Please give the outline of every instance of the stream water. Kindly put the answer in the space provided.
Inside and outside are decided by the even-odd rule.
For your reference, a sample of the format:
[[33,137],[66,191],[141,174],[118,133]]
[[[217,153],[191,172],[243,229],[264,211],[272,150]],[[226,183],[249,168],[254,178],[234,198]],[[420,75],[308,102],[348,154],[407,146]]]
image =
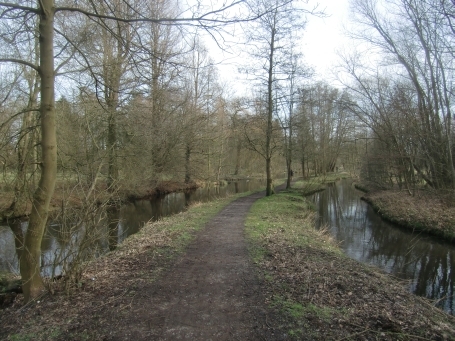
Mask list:
[[455,315],[455,299],[454,295],[455,275],[455,247],[448,243],[441,242],[423,234],[414,234],[384,221],[375,213],[369,205],[360,199],[362,193],[355,189],[351,180],[343,180],[332,184],[327,190],[313,194],[313,200],[317,206],[320,217],[318,223],[319,227],[327,227],[335,238],[339,241],[346,254],[350,257],[362,262],[374,265],[400,279],[404,280],[410,291],[418,295],[434,300],[437,306],[451,314]]
[[[233,194],[257,190],[265,187],[265,180],[243,180],[235,182],[231,182],[224,186],[203,187],[187,192],[172,193],[156,197],[150,200],[140,200],[125,204],[118,209],[110,209],[106,212],[99,212],[101,223],[97,235],[97,243],[92,249],[97,255],[113,249],[126,238],[130,235],[135,233],[147,222],[184,211],[189,204],[196,202],[205,202],[218,197],[224,197]],[[72,261],[85,232],[84,225],[70,233],[57,221],[51,221],[47,227],[42,243],[41,271],[44,276],[59,275],[62,271],[64,261]],[[18,273],[18,260],[16,254],[13,234],[9,226],[0,226],[0,272],[11,272]],[[21,225],[23,232],[28,227],[25,220]]]

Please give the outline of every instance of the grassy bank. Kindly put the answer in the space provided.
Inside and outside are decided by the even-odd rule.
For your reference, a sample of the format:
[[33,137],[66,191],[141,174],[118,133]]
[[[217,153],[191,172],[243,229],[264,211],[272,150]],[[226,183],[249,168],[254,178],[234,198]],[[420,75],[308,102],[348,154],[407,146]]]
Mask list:
[[342,179],[349,178],[348,174],[344,172],[339,173],[329,173],[325,175],[321,175],[316,177],[311,177],[303,179],[299,179],[293,183],[293,187],[299,189],[299,191],[305,195],[310,195],[320,191],[325,190],[326,184],[335,182]]
[[301,189],[282,192],[270,197],[264,198],[255,203],[246,222],[246,231],[251,247],[251,254],[265,283],[265,296],[270,305],[282,316],[281,327],[291,339],[306,340],[442,340],[455,339],[454,318],[435,308],[427,301],[408,293],[401,284],[379,271],[345,257],[329,235],[314,228],[314,213],[311,209],[311,204],[303,197]]
[[387,190],[383,191],[375,191],[369,192],[363,197],[382,218],[396,224],[414,231],[423,232],[433,235],[448,241],[455,241],[455,206],[453,200],[453,194],[424,191],[417,191],[413,197],[406,191]]

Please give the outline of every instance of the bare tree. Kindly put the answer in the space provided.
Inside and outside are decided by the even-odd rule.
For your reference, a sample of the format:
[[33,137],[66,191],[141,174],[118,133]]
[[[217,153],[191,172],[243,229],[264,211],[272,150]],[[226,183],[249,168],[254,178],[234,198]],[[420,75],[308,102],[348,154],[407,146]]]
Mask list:
[[[147,22],[163,24],[178,24],[199,25],[209,30],[234,22],[251,20],[261,15],[248,13],[243,17],[228,17],[227,9],[231,9],[243,6],[244,2],[234,2],[226,4],[221,8],[184,18],[150,18],[143,14],[143,9],[147,7],[147,3],[128,3],[121,0],[118,4],[124,9],[114,13],[98,12],[99,3],[92,3],[79,7],[64,4],[56,4],[51,0],[41,0],[35,4],[28,2],[12,3],[4,2],[0,4],[1,19],[11,23],[10,27],[18,30],[5,33],[11,37],[10,41],[12,45],[19,44],[20,36],[29,32],[39,36],[39,62],[29,58],[20,59],[7,52],[14,50],[6,48],[0,59],[0,62],[17,63],[24,65],[38,72],[41,86],[39,112],[41,133],[40,146],[41,151],[40,162],[40,179],[33,197],[32,211],[30,215],[29,224],[24,243],[24,254],[21,258],[20,264],[24,293],[26,302],[39,296],[44,289],[40,271],[41,242],[44,232],[49,210],[50,201],[54,191],[57,171],[57,140],[55,102],[55,78],[59,68],[55,63],[71,44],[69,40],[55,53],[56,42],[55,37],[56,28],[55,23],[59,14],[76,13],[87,17],[108,30],[122,26],[127,32],[138,22]],[[33,18],[37,18],[38,23],[36,31],[34,24],[31,31],[26,31],[19,29],[22,24],[28,25]],[[113,83],[112,88],[112,97],[106,97],[115,105],[117,93]],[[118,23],[114,26],[107,23]],[[116,174],[113,168],[111,173]],[[64,37],[63,33],[58,35]]]
[[278,100],[282,117],[279,118],[285,135],[285,150],[284,152],[286,160],[287,174],[286,188],[290,188],[293,175],[292,163],[294,158],[295,151],[294,151],[295,130],[296,126],[295,113],[295,109],[298,102],[299,84],[303,79],[308,78],[311,74],[311,69],[310,69],[302,64],[302,55],[295,52],[292,46],[287,53],[287,60],[284,64],[282,72],[284,80],[283,81],[283,85],[280,90],[280,94]]
[[[266,195],[268,196],[274,193],[273,187],[272,168],[272,158],[275,151],[273,138],[274,134],[273,128],[274,116],[277,117],[278,102],[276,96],[278,92],[280,81],[287,77],[282,75],[283,67],[286,62],[286,52],[289,51],[293,43],[291,32],[303,28],[304,23],[302,15],[309,12],[299,8],[296,1],[256,1],[255,8],[258,13],[265,13],[249,31],[247,35],[252,57],[255,58],[258,64],[246,70],[249,73],[254,75],[260,86],[264,87],[264,93],[258,97],[264,99],[265,106],[263,106],[264,114],[266,118],[265,139],[265,149],[262,155],[265,159],[267,180]],[[251,141],[254,139],[250,138],[247,140]]]
[[[307,168],[310,161],[311,161],[315,176],[316,175],[335,171],[346,139],[353,126],[353,120],[348,117],[349,112],[346,104],[347,100],[345,93],[324,83],[320,82],[312,86],[301,87],[298,105],[298,115],[297,122],[300,145],[299,149],[301,161],[307,163]],[[302,165],[303,170],[306,165]]]
[[[452,101],[451,78],[453,78],[453,66],[452,49],[454,37],[452,27],[453,2],[430,0],[421,1],[413,0],[396,0],[389,2],[385,13],[384,3],[376,0],[354,1],[353,6],[357,22],[365,28],[351,35],[364,41],[379,51],[384,63],[379,66],[382,75],[387,74],[396,85],[388,86],[392,88],[408,89],[412,85],[412,94],[407,89],[407,97],[413,101],[408,114],[416,113],[417,124],[410,122],[410,126],[416,135],[409,135],[416,152],[413,157],[425,161],[420,164],[407,159],[412,165],[411,175],[414,171],[430,186],[436,188],[455,188],[455,173],[453,155]],[[373,88],[371,84],[383,81],[366,68],[359,68],[352,58],[346,58],[346,67],[357,86],[357,94],[365,96],[376,112],[384,112],[384,101],[380,94],[371,97]],[[388,97],[388,108],[400,91],[395,91],[395,96]],[[403,87],[403,81],[395,76],[407,79],[407,84]]]

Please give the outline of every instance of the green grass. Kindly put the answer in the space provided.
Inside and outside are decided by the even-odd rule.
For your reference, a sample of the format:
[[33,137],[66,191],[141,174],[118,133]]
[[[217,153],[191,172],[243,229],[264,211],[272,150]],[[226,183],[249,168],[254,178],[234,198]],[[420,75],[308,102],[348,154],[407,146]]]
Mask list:
[[294,183],[292,187],[295,189],[299,189],[300,192],[305,196],[313,194],[320,191],[325,190],[326,186],[326,185],[316,181],[316,180],[312,179],[309,179],[305,180],[299,180]]
[[270,238],[276,235],[283,241],[290,245],[299,247],[310,246],[333,250],[337,250],[331,242],[331,238],[323,231],[315,230],[314,213],[314,206],[310,201],[304,198],[300,189],[297,188],[289,190],[281,191],[280,193],[258,200],[252,207],[245,223],[247,236],[252,243],[253,258],[264,255],[264,251],[260,245],[264,238]]
[[[315,212],[312,203],[303,196],[303,189],[307,184],[303,182],[294,184],[294,189],[282,191],[274,195],[260,199],[252,207],[245,222],[246,233],[250,248],[250,256],[256,264],[266,261],[268,257],[273,255],[274,249],[285,248],[308,248],[327,251],[337,255],[343,256],[342,252],[337,246],[331,236],[325,231],[315,229]],[[272,303],[282,314],[296,321],[294,325],[289,327],[288,334],[297,339],[304,329],[305,320],[310,317],[325,321],[329,320],[335,315],[340,313],[328,307],[311,304],[304,304],[291,298],[287,293],[289,288],[285,287],[282,281],[274,278],[274,274],[264,271],[261,275],[271,286],[280,287],[280,291],[275,291]],[[314,257],[320,257],[316,253]]]
[[60,329],[56,328],[52,328],[50,329],[45,331],[40,335],[39,335],[32,333],[27,333],[13,334],[8,337],[8,341],[23,341],[44,340],[54,340],[58,338],[61,334],[62,333]]
[[30,341],[34,339],[35,337],[35,335],[33,334],[14,334],[10,336],[9,335],[9,340],[14,341]]
[[274,305],[279,307],[283,312],[291,316],[295,319],[301,319],[305,317],[310,315],[322,320],[329,321],[332,317],[334,313],[333,309],[326,307],[319,307],[311,303],[305,306],[300,303],[291,301],[290,299],[285,300],[279,297],[277,297],[273,303]]

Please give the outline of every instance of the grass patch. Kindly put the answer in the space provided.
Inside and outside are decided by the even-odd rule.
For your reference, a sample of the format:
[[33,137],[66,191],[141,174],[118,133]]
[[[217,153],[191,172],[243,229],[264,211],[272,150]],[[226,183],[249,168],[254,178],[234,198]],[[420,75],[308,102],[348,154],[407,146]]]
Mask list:
[[293,186],[294,189],[298,189],[301,194],[305,196],[308,196],[317,192],[325,190],[326,186],[326,185],[316,181],[316,180],[312,179],[309,179],[305,180],[299,180],[294,183]]
[[252,207],[245,223],[247,236],[252,243],[253,251],[257,248],[262,248],[261,245],[266,244],[271,241],[279,241],[293,247],[300,247],[311,246],[340,252],[338,248],[334,247],[334,242],[330,235],[322,231],[315,229],[315,213],[313,209],[313,205],[310,201],[303,197],[300,189],[290,189],[268,197],[258,200]]
[[35,335],[31,334],[14,334],[9,337],[9,340],[14,341],[30,341],[34,339],[35,337]]
[[10,335],[7,340],[10,341],[30,341],[42,339],[43,340],[54,340],[59,338],[61,334],[61,330],[57,328],[52,328],[48,330],[47,330],[42,333],[42,335],[38,335],[33,333],[15,334]]
[[329,183],[334,182],[338,180],[349,178],[351,176],[347,173],[345,172],[330,172],[332,173],[327,173],[323,175],[320,175],[316,177],[313,177],[313,180],[319,183]]

